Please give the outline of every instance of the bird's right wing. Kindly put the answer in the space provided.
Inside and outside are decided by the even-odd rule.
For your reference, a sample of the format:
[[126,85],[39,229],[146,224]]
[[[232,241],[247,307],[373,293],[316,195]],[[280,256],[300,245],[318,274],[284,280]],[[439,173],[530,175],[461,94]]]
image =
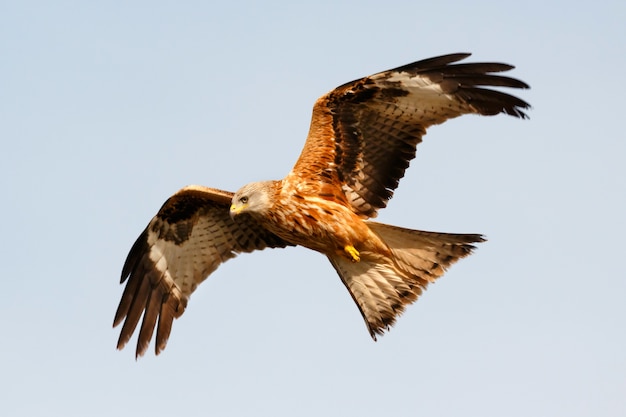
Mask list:
[[142,356],[147,349],[155,328],[157,329],[155,348],[156,355],[165,348],[170,333],[173,320],[183,314],[189,297],[199,284],[207,278],[220,264],[242,252],[249,252],[266,248],[286,247],[290,244],[265,229],[247,215],[239,216],[235,223],[228,212],[233,193],[200,186],[188,186],[179,191],[167,200],[131,248],[122,270],[121,283],[127,281],[114,321],[114,327],[124,321],[117,346],[120,350],[128,343],[143,314],[143,318],[137,342],[136,356]]

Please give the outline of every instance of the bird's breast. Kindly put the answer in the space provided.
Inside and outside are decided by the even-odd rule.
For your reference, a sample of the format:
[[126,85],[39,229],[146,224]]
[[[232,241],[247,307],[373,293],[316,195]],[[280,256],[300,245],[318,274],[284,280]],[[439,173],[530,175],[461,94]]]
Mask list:
[[336,202],[326,200],[320,197],[280,198],[268,213],[265,226],[274,233],[287,241],[324,253],[333,253],[349,244],[353,245],[366,239],[370,232],[366,224],[354,213],[347,207]]

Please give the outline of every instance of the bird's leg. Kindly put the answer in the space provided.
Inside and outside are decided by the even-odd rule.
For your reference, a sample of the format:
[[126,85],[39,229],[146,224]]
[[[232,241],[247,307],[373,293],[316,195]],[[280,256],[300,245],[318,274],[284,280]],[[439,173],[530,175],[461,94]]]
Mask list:
[[360,255],[358,251],[354,246],[350,245],[345,245],[344,250],[352,261],[355,262],[359,262],[360,260]]

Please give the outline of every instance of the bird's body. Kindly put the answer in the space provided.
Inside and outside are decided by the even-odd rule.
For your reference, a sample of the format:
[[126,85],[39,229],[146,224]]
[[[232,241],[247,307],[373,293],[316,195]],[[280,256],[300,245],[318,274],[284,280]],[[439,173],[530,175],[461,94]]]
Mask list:
[[[352,260],[352,256],[345,251],[345,247],[353,247],[359,250],[372,250],[383,251],[387,248],[358,215],[351,210],[339,196],[319,194],[307,194],[306,191],[290,185],[287,181],[268,181],[246,185],[234,195],[230,214],[234,217],[241,213],[247,213],[260,223],[263,227],[277,236],[293,244],[303,246],[327,255],[341,254]],[[273,203],[255,205],[251,202],[256,199]],[[243,196],[247,201],[247,207],[241,208],[239,201]],[[353,225],[349,228],[342,227],[347,224]],[[323,222],[319,219],[328,219]]]
[[474,243],[484,241],[481,235],[436,233],[402,228],[370,221],[392,196],[428,127],[467,113],[490,115],[501,113],[524,118],[522,110],[530,106],[522,99],[481,86],[528,88],[522,81],[491,73],[511,70],[512,66],[495,63],[452,64],[470,54],[453,54],[420,61],[344,84],[318,99],[314,106],[310,130],[303,150],[292,170],[283,180],[249,183],[235,193],[199,186],[187,186],[169,198],[132,247],[122,271],[122,282],[128,279],[113,325],[124,322],[118,343],[120,349],[127,343],[143,315],[137,346],[137,356],[144,354],[156,326],[156,353],[165,348],[173,320],[184,312],[188,298],[198,285],[222,263],[240,253],[272,247],[303,246],[326,255],[359,308],[373,339],[392,325],[408,304],[416,300],[426,286],[441,276],[452,263],[472,252]]

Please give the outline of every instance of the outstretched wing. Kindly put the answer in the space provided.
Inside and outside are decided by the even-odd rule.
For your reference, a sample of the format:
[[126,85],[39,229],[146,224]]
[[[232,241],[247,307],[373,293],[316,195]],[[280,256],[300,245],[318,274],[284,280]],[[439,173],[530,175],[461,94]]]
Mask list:
[[499,63],[483,63],[453,64],[471,55],[466,53],[459,53],[423,60],[344,84],[320,98],[315,104],[309,134],[303,150],[288,179],[299,182],[302,191],[344,200],[351,204],[355,212],[365,217],[375,217],[377,210],[386,206],[410,162],[415,156],[416,147],[429,126],[442,123],[449,119],[465,114],[493,115],[502,113],[521,118],[527,118],[523,110],[531,107],[525,101],[503,92],[483,87],[529,88],[527,84],[517,79],[493,74],[513,69],[511,65]]
[[156,326],[157,330],[155,347],[156,355],[165,348],[171,329],[173,320],[183,314],[189,297],[199,284],[222,263],[240,253],[267,248],[285,247],[289,244],[263,228],[248,215],[239,216],[236,223],[230,218],[229,209],[233,193],[199,186],[190,186],[182,189],[167,200],[133,245],[123,267],[121,282],[127,281],[114,321],[114,327],[124,321],[117,347],[122,350],[135,330],[142,315],[143,319],[138,338],[136,356],[142,356],[147,349]]

